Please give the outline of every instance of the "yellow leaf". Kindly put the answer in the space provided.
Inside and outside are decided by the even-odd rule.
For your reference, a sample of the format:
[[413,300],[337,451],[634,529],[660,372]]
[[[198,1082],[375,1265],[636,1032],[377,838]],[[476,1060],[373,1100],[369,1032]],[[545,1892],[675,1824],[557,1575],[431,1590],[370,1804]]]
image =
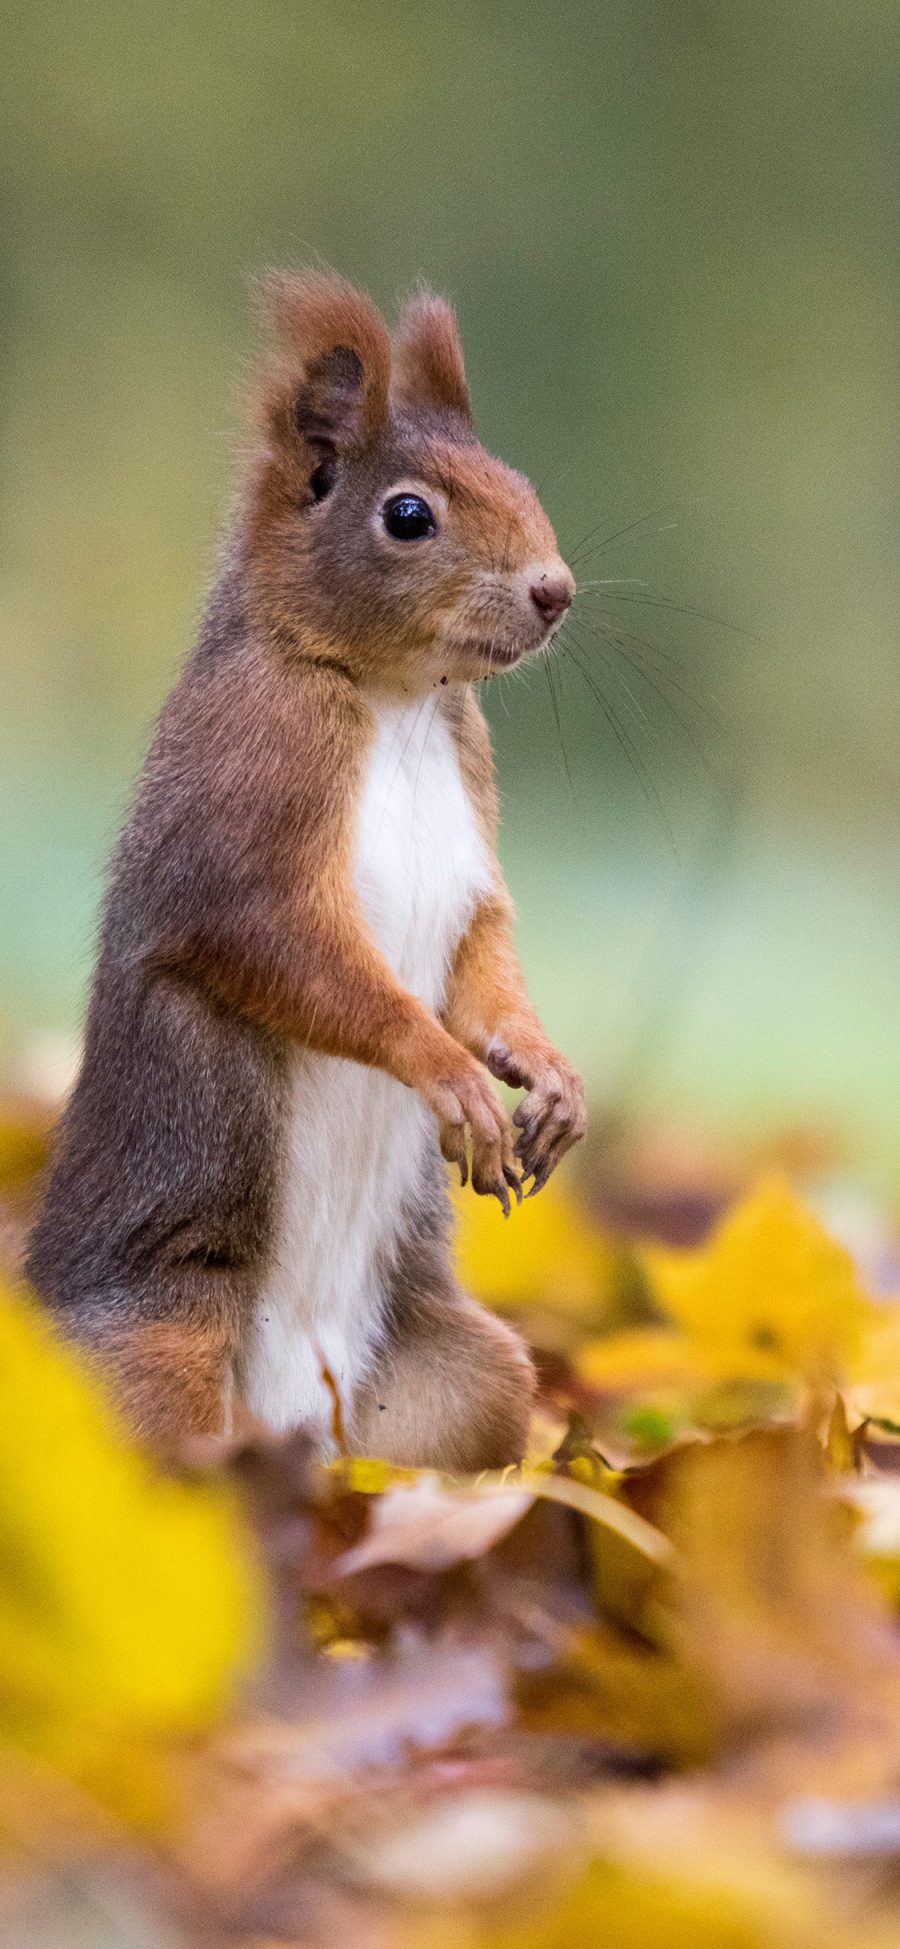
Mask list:
[[718,1874],[691,1874],[689,1858],[683,1867],[661,1871],[611,1860],[593,1860],[560,1886],[559,1874],[533,1878],[517,1897],[507,1894],[486,1913],[467,1916],[448,1910],[419,1916],[397,1934],[398,1949],[583,1949],[605,1944],[605,1949],[815,1949],[837,1949],[849,1939],[835,1928],[801,1878],[791,1874],[777,1858],[754,1887],[721,1865]]
[[705,1248],[691,1253],[649,1249],[643,1257],[657,1302],[692,1341],[707,1349],[742,1346],[751,1351],[771,1354],[816,1385],[838,1378],[857,1355],[877,1311],[861,1290],[850,1255],[798,1201],[785,1183],[770,1179],[724,1220]]
[[588,1218],[565,1185],[553,1180],[537,1197],[525,1200],[506,1220],[497,1201],[464,1193],[458,1199],[457,1255],[461,1281],[478,1299],[496,1308],[535,1306],[558,1308],[569,1314],[599,1313],[619,1277],[621,1254]]
[[781,1385],[791,1376],[783,1360],[756,1348],[734,1345],[710,1346],[667,1329],[647,1329],[620,1333],[585,1343],[576,1363],[580,1377],[600,1393],[625,1393],[670,1390],[684,1394],[722,1382],[738,1379]]
[[257,1644],[260,1609],[256,1577],[231,1499],[219,1487],[159,1476],[144,1456],[128,1444],[99,1389],[28,1299],[4,1291],[0,1295],[0,1738],[67,1774],[124,1812],[127,1802],[146,1798],[143,1759],[153,1742],[203,1727],[220,1711]]
[[779,1939],[772,1929],[772,1918],[742,1890],[733,1890],[723,1881],[719,1885],[699,1886],[685,1879],[638,1873],[614,1863],[592,1863],[554,1906],[517,1929],[502,1928],[482,1940],[493,1949],[573,1949],[576,1944],[606,1943],[618,1949],[659,1949],[663,1943],[671,1949],[774,1949]]
[[739,1342],[717,1346],[669,1329],[649,1329],[617,1334],[585,1344],[574,1361],[580,1378],[598,1396],[594,1420],[595,1438],[608,1458],[623,1464],[660,1451],[702,1430],[720,1430],[794,1416],[800,1404],[795,1376],[782,1358]]
[[349,1490],[358,1493],[377,1495],[397,1486],[414,1484],[419,1478],[421,1471],[397,1466],[379,1458],[361,1457],[346,1457],[328,1465],[332,1474]]
[[894,1430],[900,1429],[900,1307],[895,1303],[876,1308],[851,1366],[851,1385],[847,1391],[847,1402],[855,1420],[868,1419],[887,1424]]

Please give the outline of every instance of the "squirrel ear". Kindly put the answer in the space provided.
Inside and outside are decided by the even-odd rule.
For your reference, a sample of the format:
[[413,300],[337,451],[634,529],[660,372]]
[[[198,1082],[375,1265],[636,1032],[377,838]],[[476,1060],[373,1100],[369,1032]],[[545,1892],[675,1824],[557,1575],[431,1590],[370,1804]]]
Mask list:
[[390,370],[390,340],[382,317],[369,299],[336,275],[313,273],[272,275],[263,281],[262,292],[264,310],[275,339],[276,355],[262,375],[261,413],[264,429],[282,457],[310,472],[327,456],[362,450],[377,436],[385,421]]
[[471,407],[457,322],[452,307],[446,300],[424,289],[403,308],[394,337],[392,389],[398,404],[414,408],[422,407],[454,412],[471,424]]

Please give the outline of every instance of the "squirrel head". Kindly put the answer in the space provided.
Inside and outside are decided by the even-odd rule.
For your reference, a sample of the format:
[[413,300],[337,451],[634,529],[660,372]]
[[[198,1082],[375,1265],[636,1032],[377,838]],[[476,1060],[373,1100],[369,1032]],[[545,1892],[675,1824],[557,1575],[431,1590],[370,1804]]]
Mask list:
[[335,275],[275,275],[263,286],[274,348],[261,373],[256,413],[261,439],[249,476],[243,533],[254,592],[265,626],[288,653],[336,661],[356,676],[422,690],[444,677],[472,681],[498,673],[546,646],[572,600],[574,583],[537,496],[527,479],[485,452],[475,433],[454,311],[443,299],[423,291],[404,308],[392,338],[372,301]]

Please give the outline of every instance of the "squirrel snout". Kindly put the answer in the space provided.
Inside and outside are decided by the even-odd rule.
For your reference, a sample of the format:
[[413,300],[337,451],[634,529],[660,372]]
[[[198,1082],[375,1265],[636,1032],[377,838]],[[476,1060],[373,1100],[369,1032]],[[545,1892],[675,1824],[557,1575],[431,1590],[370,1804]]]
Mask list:
[[558,622],[570,605],[574,594],[574,583],[571,573],[561,562],[558,567],[534,570],[529,578],[529,591],[532,600],[546,626],[550,627]]

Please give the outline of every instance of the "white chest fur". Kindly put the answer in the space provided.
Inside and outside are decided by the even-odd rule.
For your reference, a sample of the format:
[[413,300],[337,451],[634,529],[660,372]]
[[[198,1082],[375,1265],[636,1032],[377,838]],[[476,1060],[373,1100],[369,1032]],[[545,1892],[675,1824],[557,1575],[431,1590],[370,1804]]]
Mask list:
[[355,867],[356,884],[372,935],[401,983],[433,1010],[441,1005],[451,961],[472,914],[477,897],[489,886],[488,861],[461,775],[457,739],[443,712],[440,694],[429,693],[423,701],[381,707],[360,810]]
[[[381,1072],[298,1048],[293,1057],[278,1239],[265,1289],[261,1294],[240,1380],[247,1406],[280,1430],[308,1420],[328,1431],[332,1409],[321,1371],[327,1366],[347,1407],[378,1345],[384,1306],[383,1274],[400,1233],[404,1209],[416,1196],[431,1114],[417,1095]],[[408,703],[381,703],[374,709],[375,733],[357,814],[354,878],[369,930],[402,986],[434,1010],[440,1009],[454,953],[490,880],[490,864],[461,775],[456,737],[445,717],[440,692]]]

